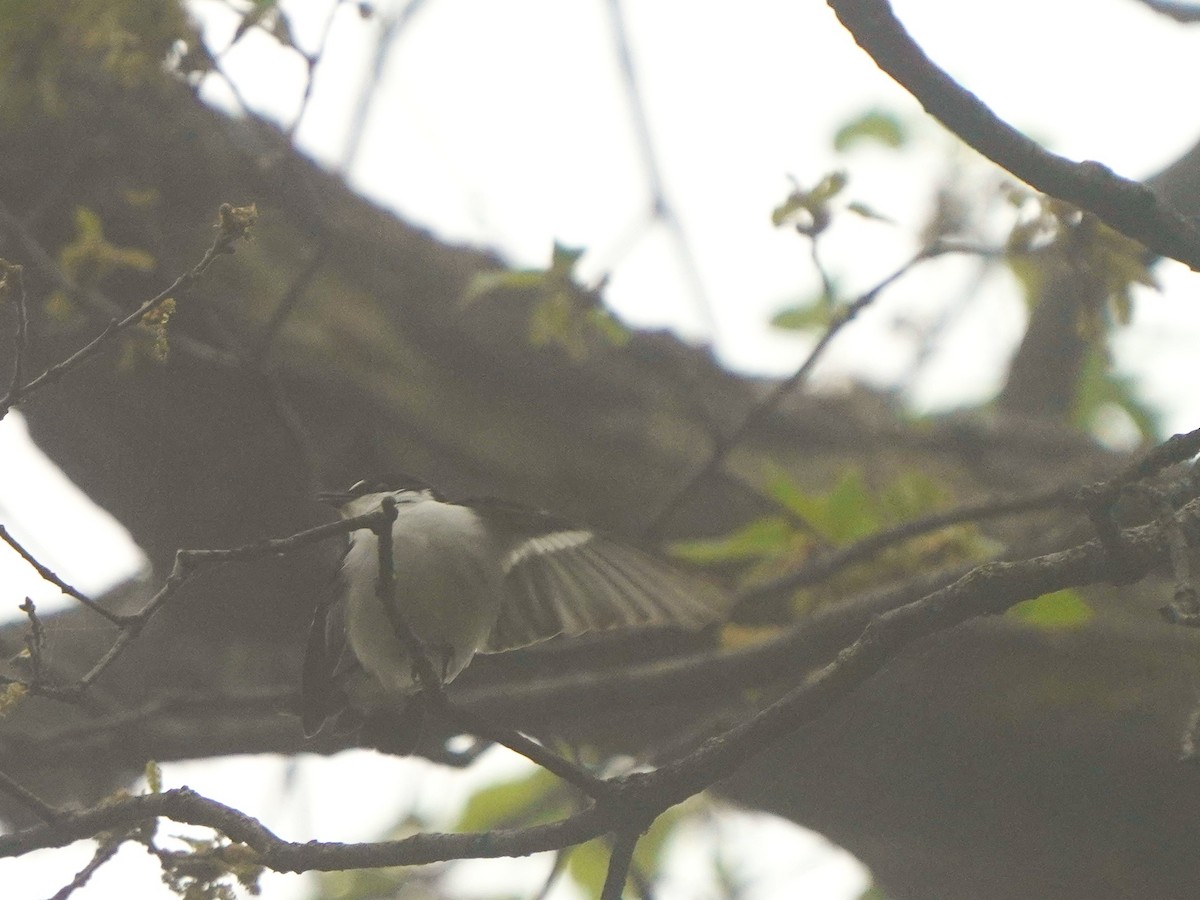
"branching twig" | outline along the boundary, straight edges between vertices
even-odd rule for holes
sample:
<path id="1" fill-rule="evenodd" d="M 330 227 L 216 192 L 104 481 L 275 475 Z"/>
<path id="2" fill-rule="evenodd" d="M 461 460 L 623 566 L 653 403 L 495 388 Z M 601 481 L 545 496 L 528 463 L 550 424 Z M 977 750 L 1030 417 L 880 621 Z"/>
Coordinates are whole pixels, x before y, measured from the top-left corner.
<path id="1" fill-rule="evenodd" d="M 51 826 L 55 825 L 61 818 L 63 814 L 50 805 L 0 771 L 0 791 L 7 794 L 35 813 L 40 818 Z"/>
<path id="2" fill-rule="evenodd" d="M 549 825 L 468 835 L 421 835 L 401 841 L 356 845 L 283 842 L 251 817 L 183 790 L 135 798 L 72 814 L 63 814 L 54 826 L 41 826 L 0 837 L 0 856 L 11 856 L 48 846 L 59 846 L 104 830 L 129 826 L 158 815 L 215 829 L 253 849 L 258 863 L 280 871 L 323 870 L 426 863 L 458 858 L 515 855 L 567 847 L 607 832 L 637 833 L 660 813 L 725 776 L 761 750 L 820 715 L 914 641 L 977 616 L 998 613 L 1019 602 L 1055 590 L 1106 580 L 1112 568 L 1102 544 L 1095 540 L 1068 550 L 1013 563 L 991 563 L 979 566 L 954 583 L 908 605 L 880 615 L 838 657 L 760 713 L 709 740 L 697 750 L 654 771 L 611 779 L 613 792 L 582 811 Z M 1200 499 L 1188 502 L 1167 521 L 1126 530 L 1122 537 L 1133 563 L 1144 571 L 1166 560 L 1165 528 L 1178 528 L 1192 547 L 1200 543 Z"/>
<path id="3" fill-rule="evenodd" d="M 103 840 L 97 846 L 91 860 L 78 872 L 69 884 L 65 886 L 53 895 L 49 900 L 67 900 L 77 890 L 85 886 L 94 874 L 104 865 L 111 860 L 122 847 L 122 842 L 117 840 Z"/>
<path id="4" fill-rule="evenodd" d="M 840 309 L 799 368 L 790 376 L 777 384 L 767 396 L 750 410 L 735 429 L 728 435 L 715 441 L 715 445 L 705 464 L 695 471 L 654 516 L 645 529 L 648 533 L 657 532 L 693 491 L 713 474 L 747 434 L 766 420 L 778 407 L 787 395 L 799 388 L 811 374 L 815 366 L 835 337 L 888 287 L 918 264 L 946 253 L 962 252 L 958 245 L 938 244 L 924 249 L 870 289 Z"/>
<path id="5" fill-rule="evenodd" d="M 615 50 L 625 99 L 630 111 L 633 131 L 641 166 L 650 190 L 650 221 L 656 220 L 662 223 L 677 249 L 682 268 L 706 328 L 711 336 L 718 332 L 712 304 L 700 273 L 698 261 L 675 205 L 670 200 L 653 140 L 649 117 L 646 111 L 627 33 L 621 0 L 606 0 L 611 35 Z"/>
<path id="6" fill-rule="evenodd" d="M 235 243 L 244 237 L 257 215 L 252 206 L 236 208 L 228 204 L 221 204 L 217 235 L 203 257 L 193 268 L 177 277 L 167 288 L 144 302 L 122 318 L 115 318 L 94 338 L 65 359 L 53 365 L 23 386 L 17 386 L 0 399 L 0 419 L 7 415 L 8 411 L 38 389 L 56 381 L 94 355 L 118 334 L 142 321 L 143 317 L 168 299 L 189 289 L 219 256 L 232 253 Z"/>
<path id="7" fill-rule="evenodd" d="M 91 310 L 101 315 L 118 316 L 123 312 L 121 306 L 94 287 L 84 288 L 71 279 L 32 234 L 23 222 L 0 201 L 0 229 L 11 236 L 32 269 L 48 280 L 57 288 L 73 300 L 79 300 Z M 238 361 L 219 349 L 185 333 L 172 336 L 173 349 L 178 349 L 195 358 L 217 366 L 228 367 L 237 365 Z"/>
<path id="8" fill-rule="evenodd" d="M 38 574 L 41 578 L 56 586 L 59 590 L 76 600 L 88 608 L 115 624 L 121 624 L 121 617 L 109 611 L 92 599 L 61 579 L 51 570 L 39 561 L 14 538 L 3 525 L 0 525 L 0 539 L 25 560 Z"/>
<path id="9" fill-rule="evenodd" d="M 772 596 L 821 582 L 850 566 L 864 562 L 883 550 L 916 537 L 953 525 L 1028 512 L 1060 505 L 1069 499 L 1069 493 L 1061 487 L 1023 495 L 989 500 L 962 506 L 903 522 L 895 526 L 875 532 L 855 543 L 819 556 L 792 572 L 753 585 L 739 592 L 739 598 L 751 600 Z"/>
<path id="10" fill-rule="evenodd" d="M 0 858 L 12 857 L 40 849 L 63 846 L 105 830 L 127 829 L 160 815 L 182 823 L 211 828 L 254 851 L 259 863 L 279 872 L 327 871 L 388 866 L 427 864 L 452 859 L 521 856 L 577 845 L 604 833 L 608 823 L 592 808 L 552 824 L 469 834 L 420 834 L 402 840 L 363 844 L 284 841 L 252 817 L 233 808 L 201 796 L 185 787 L 111 802 L 77 813 L 63 814 L 54 825 L 39 826 L 0 835 Z"/>
<path id="11" fill-rule="evenodd" d="M 303 546 L 363 527 L 372 527 L 380 513 L 372 513 L 316 527 L 284 538 L 265 540 L 235 548 L 206 550 L 177 550 L 173 569 L 163 585 L 138 613 L 120 616 L 110 613 L 108 618 L 122 629 L 111 647 L 76 684 L 68 686 L 40 685 L 25 685 L 34 693 L 66 702 L 76 702 L 110 665 L 121 656 L 130 644 L 137 638 L 153 616 L 203 567 L 286 553 Z"/>

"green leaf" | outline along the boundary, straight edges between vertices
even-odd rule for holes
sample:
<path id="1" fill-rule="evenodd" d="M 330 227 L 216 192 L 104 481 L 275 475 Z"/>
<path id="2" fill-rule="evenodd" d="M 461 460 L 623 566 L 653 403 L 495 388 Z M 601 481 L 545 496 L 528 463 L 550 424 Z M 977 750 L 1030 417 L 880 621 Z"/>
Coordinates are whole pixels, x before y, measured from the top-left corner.
<path id="1" fill-rule="evenodd" d="M 770 480 L 767 490 L 769 494 L 800 517 L 826 540 L 835 546 L 847 543 L 876 529 L 882 523 L 873 499 L 859 468 L 850 468 L 841 477 L 832 490 L 826 494 L 812 494 L 797 490 L 782 492 L 783 485 L 778 479 Z"/>
<path id="2" fill-rule="evenodd" d="M 550 271 L 563 274 L 569 276 L 587 248 L 568 247 L 555 240 L 553 247 Z"/>
<path id="3" fill-rule="evenodd" d="M 1018 604 L 1008 610 L 1007 616 L 1038 628 L 1049 630 L 1061 630 L 1079 628 L 1088 622 L 1094 615 L 1092 607 L 1074 590 L 1068 589 L 1044 595 Z"/>
<path id="4" fill-rule="evenodd" d="M 894 149 L 902 147 L 907 141 L 908 137 L 907 131 L 902 121 L 896 114 L 880 109 L 871 109 L 842 126 L 835 134 L 832 147 L 838 152 L 844 152 L 856 145 L 864 142 L 878 144 Z"/>
<path id="5" fill-rule="evenodd" d="M 593 839 L 571 849 L 567 861 L 567 872 L 586 897 L 600 897 L 607 874 L 608 862 L 610 854 L 610 844 L 600 839 Z"/>
<path id="6" fill-rule="evenodd" d="M 789 195 L 782 204 L 778 206 L 772 211 L 771 220 L 775 227 L 783 226 L 792 220 L 800 213 L 807 209 L 806 200 L 806 195 L 796 191 Z"/>
<path id="7" fill-rule="evenodd" d="M 861 471 L 853 467 L 845 473 L 828 497 L 828 515 L 823 525 L 827 537 L 835 544 L 849 543 L 879 528 L 883 523 Z"/>
<path id="8" fill-rule="evenodd" d="M 797 188 L 791 192 L 784 202 L 774 209 L 771 216 L 773 225 L 777 227 L 788 225 L 811 237 L 819 234 L 828 227 L 832 216 L 829 203 L 847 184 L 848 179 L 845 171 L 834 171 L 825 175 L 815 187 L 807 191 Z"/>
<path id="9" fill-rule="evenodd" d="M 485 831 L 518 823 L 525 825 L 547 822 L 570 812 L 572 807 L 566 795 L 561 791 L 558 779 L 545 770 L 537 769 L 529 775 L 483 788 L 472 796 L 455 826 L 456 831 Z"/>
<path id="10" fill-rule="evenodd" d="M 821 295 L 811 301 L 786 308 L 779 311 L 769 320 L 772 327 L 782 330 L 801 331 L 827 327 L 832 319 L 832 304 L 823 299 L 825 295 Z"/>
<path id="11" fill-rule="evenodd" d="M 1089 351 L 1078 379 L 1071 416 L 1072 424 L 1083 430 L 1089 430 L 1098 413 L 1107 405 L 1115 406 L 1129 416 L 1145 441 L 1157 440 L 1162 431 L 1162 425 L 1157 414 L 1138 397 L 1133 380 L 1113 372 L 1105 354 L 1101 348 L 1092 347 Z"/>
<path id="12" fill-rule="evenodd" d="M 758 559 L 781 552 L 793 542 L 795 535 L 795 528 L 783 517 L 764 517 L 751 522 L 729 534 L 721 537 L 676 542 L 670 546 L 671 553 L 680 559 L 699 564 L 711 564 Z"/>
<path id="13" fill-rule="evenodd" d="M 630 340 L 631 334 L 630 330 L 606 309 L 599 307 L 588 310 L 586 319 L 596 332 L 614 346 L 624 346 Z"/>
<path id="14" fill-rule="evenodd" d="M 894 224 L 894 220 L 889 217 L 879 213 L 864 203 L 857 201 L 852 201 L 846 206 L 847 210 L 865 219 L 877 221 L 889 224 Z"/>
<path id="15" fill-rule="evenodd" d="M 611 842 L 597 839 L 585 843 L 573 849 L 568 860 L 568 871 L 586 897 L 599 897 L 604 883 L 611 854 Z M 658 817 L 647 831 L 639 839 L 634 851 L 633 864 L 636 870 L 653 879 L 659 867 L 663 848 L 678 824 L 688 813 L 686 804 L 682 809 L 678 807 L 669 810 Z"/>
<path id="16" fill-rule="evenodd" d="M 465 306 L 475 302 L 482 298 L 499 291 L 513 291 L 534 290 L 539 288 L 546 282 L 546 273 L 540 270 L 520 270 L 514 271 L 497 270 L 476 273 L 463 293 L 461 304 Z"/>
<path id="17" fill-rule="evenodd" d="M 158 763 L 153 760 L 148 760 L 144 767 L 144 774 L 147 784 L 147 789 L 149 793 L 154 794 L 162 793 L 163 787 L 163 782 L 161 769 Z"/>
<path id="18" fill-rule="evenodd" d="M 925 515 L 931 513 L 946 503 L 948 499 L 948 492 L 943 483 L 925 472 L 917 471 L 908 471 L 900 474 L 883 489 L 880 498 L 880 508 L 889 522 L 899 522 Z"/>
<path id="19" fill-rule="evenodd" d="M 847 172 L 840 170 L 836 170 L 825 175 L 819 183 L 808 194 L 809 203 L 814 205 L 826 203 L 842 191 L 848 182 Z"/>

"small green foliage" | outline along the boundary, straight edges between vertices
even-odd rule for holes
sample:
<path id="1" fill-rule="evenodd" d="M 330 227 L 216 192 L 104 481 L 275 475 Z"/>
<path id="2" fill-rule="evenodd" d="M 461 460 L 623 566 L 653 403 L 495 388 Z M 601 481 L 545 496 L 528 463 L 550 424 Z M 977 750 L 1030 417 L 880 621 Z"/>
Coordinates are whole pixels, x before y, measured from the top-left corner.
<path id="1" fill-rule="evenodd" d="M 259 882 L 265 869 L 257 860 L 257 853 L 245 845 L 233 843 L 223 836 L 218 835 L 208 839 L 175 837 L 190 847 L 190 851 L 181 853 L 159 852 L 163 883 L 182 900 L 238 900 L 234 885 L 238 884 L 253 897 L 261 893 Z"/>
<path id="2" fill-rule="evenodd" d="M 803 190 L 797 185 L 784 201 L 772 211 L 772 223 L 777 227 L 793 227 L 802 234 L 815 238 L 827 228 L 832 220 L 831 202 L 846 186 L 848 179 L 844 170 L 827 173 L 812 190 Z"/>
<path id="3" fill-rule="evenodd" d="M 135 328 L 122 333 L 119 342 L 120 351 L 117 363 L 118 371 L 133 371 L 146 362 L 156 365 L 163 365 L 169 360 L 170 350 L 168 327 L 170 320 L 176 309 L 176 302 L 171 298 L 166 298 L 159 304 L 144 314 L 141 320 Z"/>
<path id="4" fill-rule="evenodd" d="M 65 115 L 71 108 L 71 95 L 78 85 L 105 75 L 124 87 L 136 87 L 165 78 L 165 61 L 178 42 L 196 40 L 183 3 L 136 0 L 73 0 L 69 2 L 47 2 L 43 0 L 7 0 L 0 4 L 0 121 L 13 122 L 25 117 Z"/>
<path id="5" fill-rule="evenodd" d="M 568 857 L 567 871 L 586 897 L 600 897 L 607 873 L 611 852 L 611 842 L 605 839 L 595 839 L 571 849 Z M 689 803 L 679 807 L 673 807 L 658 817 L 646 832 L 639 839 L 634 851 L 631 869 L 651 879 L 659 869 L 663 850 L 673 831 L 687 814 L 687 808 L 693 804 Z M 626 891 L 621 896 L 634 896 Z"/>
<path id="6" fill-rule="evenodd" d="M 876 108 L 868 110 L 839 128 L 833 137 L 833 148 L 840 153 L 845 152 L 855 146 L 865 143 L 880 145 L 893 149 L 902 148 L 908 141 L 908 131 L 900 117 L 894 113 L 883 109 Z"/>
<path id="7" fill-rule="evenodd" d="M 1092 608 L 1076 590 L 1067 589 L 1047 594 L 1022 602 L 1009 609 L 1006 615 L 1010 618 L 1041 629 L 1050 630 L 1067 630 L 1082 627 L 1095 615 Z"/>
<path id="8" fill-rule="evenodd" d="M 148 352 L 152 360 L 159 363 L 165 363 L 169 355 L 169 348 L 167 328 L 170 319 L 175 310 L 176 306 L 174 299 L 169 297 L 147 312 L 142 318 L 140 325 L 149 332 L 152 342 Z"/>
<path id="9" fill-rule="evenodd" d="M 454 827 L 454 831 L 467 832 L 485 831 L 501 827 L 545 823 L 573 812 L 575 803 L 562 788 L 562 783 L 547 771 L 537 768 L 527 776 L 522 776 L 481 789 L 472 796 Z"/>
<path id="10" fill-rule="evenodd" d="M 827 328 L 833 319 L 834 311 L 834 300 L 822 291 L 815 296 L 780 310 L 772 316 L 770 323 L 774 328 L 790 331 L 804 331 Z"/>
<path id="11" fill-rule="evenodd" d="M 822 495 L 802 492 L 791 478 L 781 471 L 776 471 L 768 481 L 767 493 L 783 506 L 793 512 L 826 541 L 835 546 L 842 545 L 864 536 L 882 525 L 881 512 L 860 470 L 852 467 L 846 470 L 830 492 Z"/>
<path id="12" fill-rule="evenodd" d="M 1132 380 L 1114 372 L 1102 347 L 1093 346 L 1088 353 L 1078 380 L 1071 416 L 1072 424 L 1083 430 L 1091 431 L 1098 415 L 1105 407 L 1115 407 L 1126 414 L 1138 430 L 1144 442 L 1158 441 L 1164 430 L 1159 415 L 1138 397 Z"/>
<path id="13" fill-rule="evenodd" d="M 869 485 L 859 469 L 850 468 L 828 492 L 811 491 L 799 485 L 790 474 L 778 468 L 768 472 L 762 484 L 763 492 L 788 514 L 761 517 L 722 537 L 684 542 L 672 546 L 674 554 L 699 565 L 750 564 L 743 580 L 750 582 L 779 575 L 798 566 L 818 548 L 844 547 L 883 529 L 929 513 L 943 506 L 948 498 L 944 487 L 922 472 L 904 472 L 880 488 Z M 886 549 L 835 579 L 837 590 L 858 588 L 873 582 L 920 569 L 934 561 L 939 563 L 976 557 L 983 550 L 982 541 L 971 526 L 957 526 L 923 534 Z"/>
<path id="14" fill-rule="evenodd" d="M 252 203 L 242 206 L 234 206 L 228 203 L 221 203 L 218 212 L 219 218 L 216 226 L 220 231 L 218 248 L 222 252 L 233 252 L 232 245 L 240 240 L 250 238 L 250 229 L 257 223 L 258 215 L 256 204 Z"/>
<path id="15" fill-rule="evenodd" d="M 0 717 L 7 715 L 10 711 L 16 708 L 27 694 L 27 689 L 24 685 L 16 683 L 8 683 L 0 686 Z"/>
<path id="16" fill-rule="evenodd" d="M 681 559 L 698 565 L 714 565 L 732 562 L 754 561 L 767 557 L 774 557 L 794 548 L 798 538 L 794 525 L 782 516 L 767 516 L 748 523 L 722 537 L 675 542 L 670 548 L 672 554 Z M 808 538 L 800 538 L 802 545 L 807 546 Z"/>
<path id="17" fill-rule="evenodd" d="M 152 272 L 156 264 L 154 257 L 144 250 L 117 246 L 105 238 L 101 220 L 93 210 L 82 206 L 76 208 L 74 218 L 76 231 L 74 239 L 59 250 L 59 263 L 65 273 L 77 284 L 84 287 L 96 284 L 112 272 L 125 269 L 140 272 Z"/>
<path id="18" fill-rule="evenodd" d="M 487 296 L 505 291 L 518 292 L 537 290 L 543 285 L 546 274 L 545 270 L 499 270 L 476 273 L 464 292 L 463 304 L 468 305 Z"/>
<path id="19" fill-rule="evenodd" d="M 581 360 L 587 355 L 592 338 L 599 337 L 608 345 L 621 346 L 629 340 L 629 331 L 602 304 L 598 296 L 604 282 L 588 289 L 578 283 L 575 269 L 585 250 L 554 243 L 550 266 L 546 269 L 482 272 L 474 277 L 462 296 L 464 307 L 489 296 L 506 293 L 531 295 L 534 299 L 529 321 L 529 339 L 534 346 L 559 346 L 575 361 Z"/>
<path id="20" fill-rule="evenodd" d="M 162 792 L 163 784 L 161 768 L 155 760 L 148 760 L 144 767 L 144 776 L 146 780 L 148 791 L 153 794 L 157 794 Z"/>
<path id="21" fill-rule="evenodd" d="M 1027 299 L 1038 296 L 1051 266 L 1065 267 L 1099 285 L 1100 303 L 1082 308 L 1078 323 L 1079 333 L 1090 340 L 1101 340 L 1107 333 L 1110 324 L 1125 325 L 1132 319 L 1133 288 L 1137 285 L 1160 290 L 1160 285 L 1149 267 L 1151 257 L 1141 244 L 1109 227 L 1094 216 L 1057 199 L 1034 195 L 1010 187 L 1009 199 L 1018 209 L 1031 208 L 1033 213 L 1018 220 L 1011 230 L 1006 243 L 1007 261 L 1014 274 L 1025 287 Z"/>

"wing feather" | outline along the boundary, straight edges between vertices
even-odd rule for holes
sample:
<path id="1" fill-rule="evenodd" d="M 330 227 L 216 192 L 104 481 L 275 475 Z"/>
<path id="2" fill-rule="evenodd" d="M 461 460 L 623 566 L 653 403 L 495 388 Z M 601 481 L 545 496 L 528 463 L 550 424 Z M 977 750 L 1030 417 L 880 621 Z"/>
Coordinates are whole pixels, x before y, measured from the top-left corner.
<path id="1" fill-rule="evenodd" d="M 514 536 L 505 556 L 505 596 L 498 619 L 483 651 L 496 652 L 520 647 L 560 635 L 577 635 L 590 631 L 625 627 L 672 626 L 694 629 L 724 618 L 732 603 L 724 592 L 703 579 L 685 574 L 653 556 L 538 511 L 496 502 L 474 506 L 481 516 L 493 519 L 499 530 Z"/>

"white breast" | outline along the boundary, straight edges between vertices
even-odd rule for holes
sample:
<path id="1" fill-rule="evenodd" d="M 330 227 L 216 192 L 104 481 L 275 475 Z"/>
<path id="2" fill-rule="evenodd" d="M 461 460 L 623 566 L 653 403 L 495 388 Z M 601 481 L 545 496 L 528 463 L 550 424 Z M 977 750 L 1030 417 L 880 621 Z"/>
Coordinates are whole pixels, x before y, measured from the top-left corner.
<path id="1" fill-rule="evenodd" d="M 432 662 L 446 683 L 453 679 L 484 644 L 498 616 L 503 590 L 500 556 L 478 516 L 468 508 L 443 503 L 426 497 L 398 494 L 397 519 L 393 527 L 396 609 L 425 646 Z M 409 695 L 416 690 L 411 659 L 396 636 L 376 594 L 378 578 L 377 540 L 372 532 L 365 529 L 353 533 L 341 574 L 347 585 L 347 623 L 349 644 L 363 665 L 391 696 Z"/>

